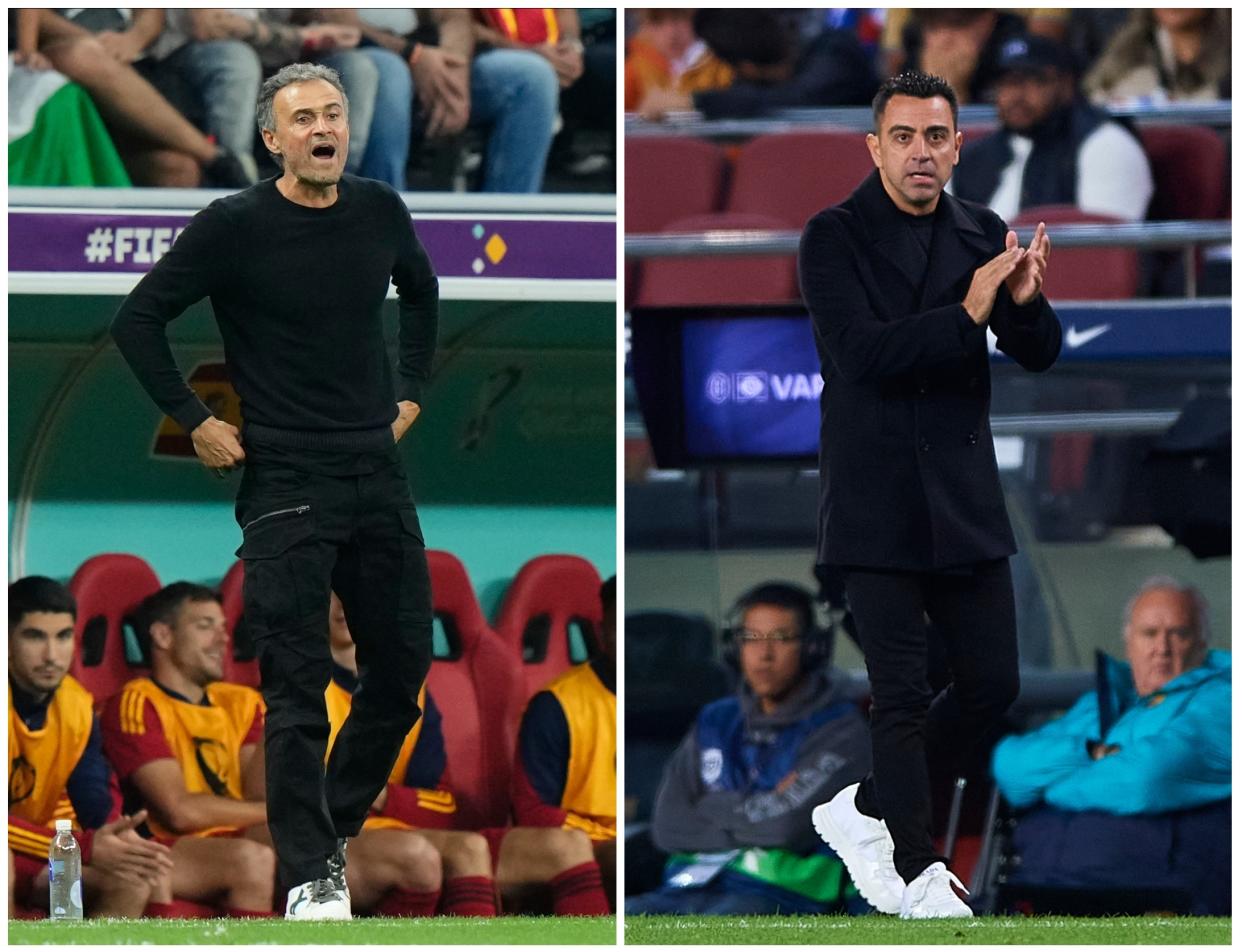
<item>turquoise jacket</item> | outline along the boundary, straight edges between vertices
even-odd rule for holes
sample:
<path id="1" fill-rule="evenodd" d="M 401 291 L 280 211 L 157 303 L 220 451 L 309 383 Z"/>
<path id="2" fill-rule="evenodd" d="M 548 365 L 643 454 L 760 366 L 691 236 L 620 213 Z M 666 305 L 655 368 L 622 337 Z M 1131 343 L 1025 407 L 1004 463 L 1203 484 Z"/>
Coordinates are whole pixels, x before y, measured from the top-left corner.
<path id="1" fill-rule="evenodd" d="M 1068 811 L 1098 810 L 1118 815 L 1154 814 L 1194 807 L 1231 797 L 1231 654 L 1212 649 L 1201 666 L 1179 676 L 1148 697 L 1136 697 L 1129 665 L 1112 662 L 1109 679 L 1117 719 L 1105 737 L 1101 738 L 1097 692 L 1085 694 L 1064 716 L 1028 734 L 1007 737 L 994 749 L 992 772 L 1004 797 L 1018 809 L 1043 802 Z M 1086 744 L 1102 739 L 1121 750 L 1098 761 L 1090 760 Z"/>

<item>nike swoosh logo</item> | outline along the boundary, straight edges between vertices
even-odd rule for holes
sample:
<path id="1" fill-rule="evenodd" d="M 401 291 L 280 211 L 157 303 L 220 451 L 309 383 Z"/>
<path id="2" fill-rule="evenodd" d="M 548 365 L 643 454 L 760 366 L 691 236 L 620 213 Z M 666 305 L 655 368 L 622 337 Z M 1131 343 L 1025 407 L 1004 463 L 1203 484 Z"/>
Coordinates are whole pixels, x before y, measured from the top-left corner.
<path id="1" fill-rule="evenodd" d="M 1084 345 L 1106 333 L 1111 329 L 1111 324 L 1101 324 L 1080 331 L 1072 324 L 1065 334 L 1065 344 L 1071 349 L 1076 349 Z"/>

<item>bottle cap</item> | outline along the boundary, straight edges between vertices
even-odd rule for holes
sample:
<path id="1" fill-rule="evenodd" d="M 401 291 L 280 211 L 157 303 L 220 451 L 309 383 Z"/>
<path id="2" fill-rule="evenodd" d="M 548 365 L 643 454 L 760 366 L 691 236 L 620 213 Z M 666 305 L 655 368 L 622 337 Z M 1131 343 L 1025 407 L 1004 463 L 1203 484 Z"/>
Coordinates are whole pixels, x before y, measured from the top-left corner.
<path id="1" fill-rule="evenodd" d="M 72 821 L 68 819 L 57 819 L 55 822 L 55 828 L 57 832 L 71 832 L 72 828 Z"/>

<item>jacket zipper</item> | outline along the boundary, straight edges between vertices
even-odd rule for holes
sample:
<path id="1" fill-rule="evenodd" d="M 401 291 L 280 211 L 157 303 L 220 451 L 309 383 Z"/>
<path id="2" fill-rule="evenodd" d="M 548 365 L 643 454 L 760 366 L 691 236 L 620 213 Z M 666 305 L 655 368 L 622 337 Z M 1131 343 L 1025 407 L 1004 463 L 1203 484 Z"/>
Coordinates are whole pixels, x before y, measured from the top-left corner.
<path id="1" fill-rule="evenodd" d="M 302 505 L 297 507 L 287 508 L 271 512 L 256 518 L 242 527 L 243 532 L 258 522 L 271 517 L 283 514 L 294 513 L 301 514 L 310 510 L 310 505 Z"/>

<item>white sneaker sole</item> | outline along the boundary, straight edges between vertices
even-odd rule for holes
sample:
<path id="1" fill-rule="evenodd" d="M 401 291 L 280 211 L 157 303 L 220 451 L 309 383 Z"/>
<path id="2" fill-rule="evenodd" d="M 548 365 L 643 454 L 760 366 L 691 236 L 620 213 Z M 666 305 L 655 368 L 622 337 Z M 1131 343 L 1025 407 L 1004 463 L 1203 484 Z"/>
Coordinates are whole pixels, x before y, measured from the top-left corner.
<path id="1" fill-rule="evenodd" d="M 932 913 L 916 914 L 902 912 L 899 917 L 904 920 L 929 919 L 968 918 L 973 918 L 974 914 L 972 910 L 963 904 L 964 911 L 960 910 L 944 911 Z"/>
<path id="2" fill-rule="evenodd" d="M 812 812 L 812 822 L 817 833 L 837 854 L 845 865 L 853 882 L 865 900 L 881 913 L 896 915 L 901 912 L 901 900 L 890 895 L 884 891 L 878 891 L 872 887 L 869 878 L 863 874 L 864 863 L 853 849 L 850 840 L 832 818 L 827 802 L 814 808 Z"/>

